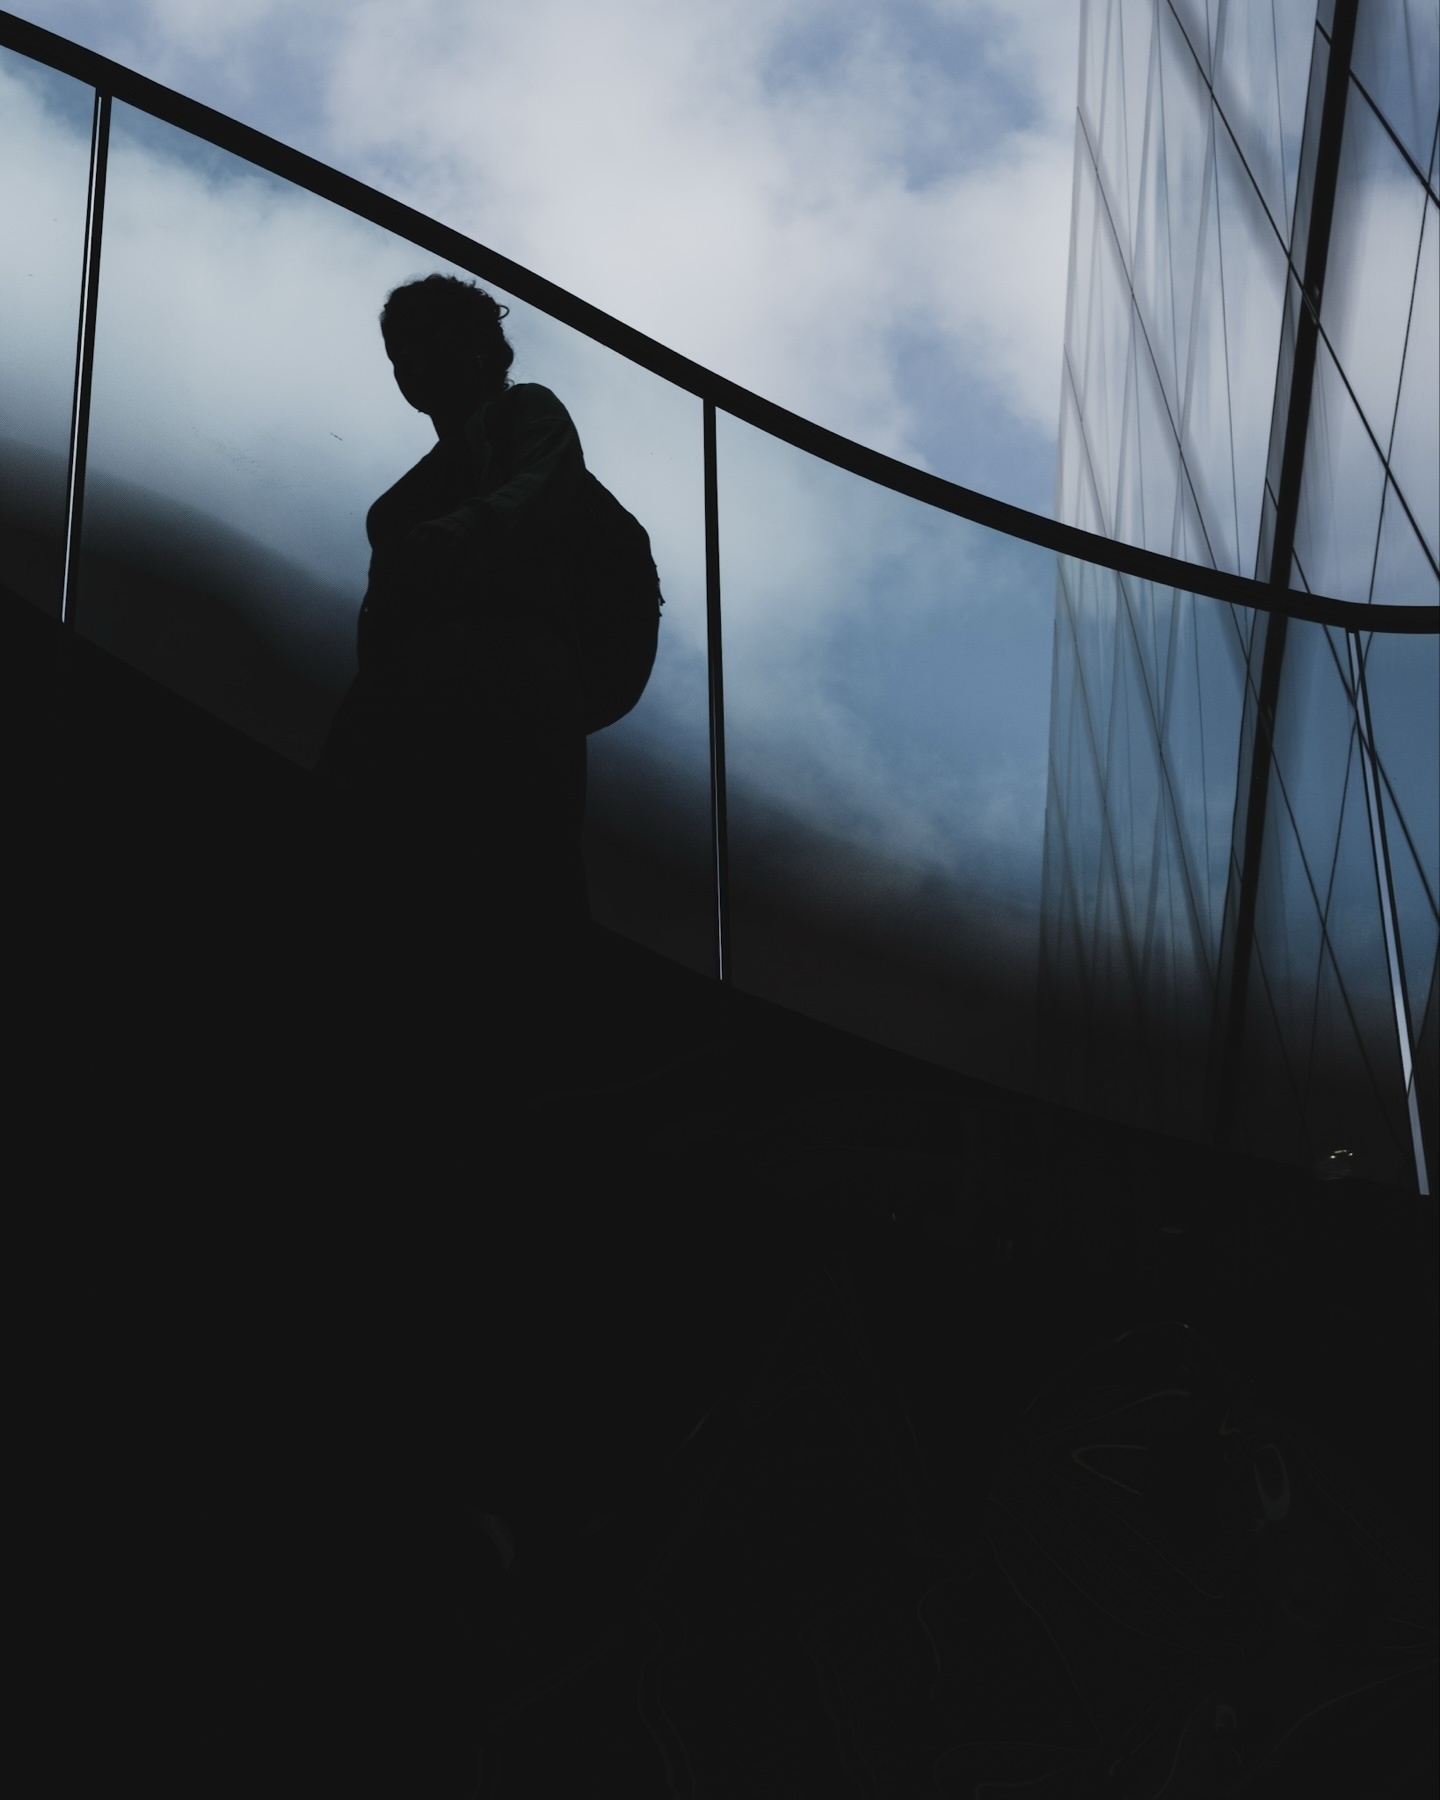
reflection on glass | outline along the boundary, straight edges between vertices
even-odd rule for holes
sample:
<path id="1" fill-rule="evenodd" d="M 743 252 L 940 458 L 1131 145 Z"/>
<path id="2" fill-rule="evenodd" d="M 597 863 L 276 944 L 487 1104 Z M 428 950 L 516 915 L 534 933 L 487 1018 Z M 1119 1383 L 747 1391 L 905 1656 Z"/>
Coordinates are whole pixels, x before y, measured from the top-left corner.
<path id="1" fill-rule="evenodd" d="M 1055 694 L 1046 831 L 1043 970 L 1040 1019 L 1046 1089 L 1065 1104 L 1192 1136 L 1201 1134 L 1206 1061 L 1214 1006 L 1237 766 L 1247 613 L 1062 558 L 1057 621 Z"/>
<path id="2" fill-rule="evenodd" d="M 1143 151 L 1132 274 L 1139 314 L 1159 376 L 1169 415 L 1178 417 L 1178 383 L 1173 314 L 1170 307 L 1169 238 L 1165 137 L 1151 101 L 1150 127 L 1143 131 Z M 1152 58 L 1151 90 L 1158 91 L 1159 49 L 1158 42 Z"/>
<path id="3" fill-rule="evenodd" d="M 1104 92 L 1098 118 L 1098 133 L 1092 126 L 1090 138 L 1116 233 L 1120 241 L 1123 259 L 1128 265 L 1130 245 L 1130 202 L 1128 192 L 1128 162 L 1126 148 L 1126 85 L 1124 80 L 1122 46 L 1122 24 L 1119 8 L 1112 8 L 1105 44 Z"/>
<path id="4" fill-rule="evenodd" d="M 1208 15 L 1214 9 L 1208 6 L 1208 0 L 1173 0 L 1173 5 L 1186 41 L 1206 76 L 1211 74 L 1211 55 L 1213 44 L 1212 23 Z"/>
<path id="5" fill-rule="evenodd" d="M 1427 200 L 1405 348 L 1405 359 L 1388 460 L 1391 476 L 1398 485 L 1427 548 L 1432 565 L 1440 564 L 1440 407 L 1436 407 L 1440 386 L 1440 207 Z"/>
<path id="6" fill-rule="evenodd" d="M 82 83 L 0 48 L 0 310 L 0 584 L 58 618 L 64 571 L 65 493 L 72 414 L 94 93 Z"/>
<path id="7" fill-rule="evenodd" d="M 1237 520 L 1230 411 L 1230 378 L 1227 356 L 1228 337 L 1218 214 L 1212 170 L 1205 188 L 1197 250 L 1196 277 L 1198 285 L 1188 353 L 1181 438 L 1185 461 L 1200 506 L 1214 565 L 1238 573 Z"/>
<path id="8" fill-rule="evenodd" d="M 1381 448 L 1387 444 L 1394 414 L 1424 211 L 1424 193 L 1373 110 L 1352 85 L 1345 116 L 1321 319 L 1331 350 L 1347 377 L 1366 422 Z"/>
<path id="9" fill-rule="evenodd" d="M 1085 415 L 1091 462 L 1106 535 L 1114 532 L 1118 475 L 1121 457 L 1125 375 L 1131 319 L 1131 300 L 1123 262 L 1104 206 L 1098 208 L 1089 304 L 1089 340 L 1086 352 Z"/>
<path id="10" fill-rule="evenodd" d="M 1237 549 L 1234 571 L 1247 576 L 1255 574 L 1260 512 L 1271 429 L 1277 361 L 1286 281 L 1286 256 L 1227 132 L 1216 133 L 1217 186 L 1226 331 L 1225 348 L 1233 454 Z"/>
<path id="11" fill-rule="evenodd" d="M 1121 7 L 1117 16 L 1120 37 L 1123 74 L 1123 111 L 1121 123 L 1125 148 L 1125 170 L 1124 191 L 1127 197 L 1124 225 L 1127 266 L 1133 267 L 1133 257 L 1139 213 L 1146 117 L 1145 97 L 1151 77 L 1153 16 L 1149 8 Z"/>
<path id="12" fill-rule="evenodd" d="M 1170 553 L 1175 537 L 1179 462 L 1179 450 L 1164 400 L 1148 339 L 1136 328 L 1137 347 L 1135 361 L 1138 436 L 1136 456 L 1141 482 L 1143 530 L 1138 542 L 1148 548 Z"/>
<path id="13" fill-rule="evenodd" d="M 1282 240 L 1288 230 L 1289 212 L 1286 200 L 1275 23 L 1270 5 L 1251 5 L 1232 9 L 1221 37 L 1215 73 L 1215 98 L 1229 130 L 1217 133 L 1217 147 L 1223 139 L 1243 161 Z"/>
<path id="14" fill-rule="evenodd" d="M 1410 519 L 1393 482 L 1387 482 L 1376 561 L 1373 598 L 1377 603 L 1435 606 L 1440 600 L 1440 578 Z"/>
<path id="15" fill-rule="evenodd" d="M 1420 171 L 1428 169 L 1440 100 L 1440 16 L 1431 0 L 1394 0 L 1386 5 L 1362 5 L 1358 10 L 1351 65 L 1355 77 L 1360 81 Z"/>
<path id="16" fill-rule="evenodd" d="M 1055 576 L 1052 554 L 873 486 L 721 414 L 717 421 L 734 979 L 738 987 L 947 1066 L 1022 1089 L 1033 1086 L 1032 1032 L 1041 878 Z"/>
<path id="17" fill-rule="evenodd" d="M 1295 534 L 1295 557 L 1310 591 L 1363 603 L 1370 599 L 1384 485 L 1383 464 L 1323 339 L 1317 349 L 1310 417 Z"/>
<path id="18" fill-rule="evenodd" d="M 1071 232 L 1071 257 L 1067 311 L 1068 365 L 1078 399 L 1083 408 L 1087 371 L 1096 233 L 1101 207 L 1096 172 L 1084 141 L 1077 137 Z"/>
<path id="19" fill-rule="evenodd" d="M 1168 280 L 1156 303 L 1172 308 L 1178 390 L 1170 397 L 1174 414 L 1178 420 L 1185 404 L 1184 387 L 1189 360 L 1197 259 L 1202 231 L 1210 214 L 1204 199 L 1213 111 L 1207 86 L 1170 7 L 1160 7 L 1160 99 L 1163 107 L 1165 190 L 1162 200 L 1169 246 Z"/>

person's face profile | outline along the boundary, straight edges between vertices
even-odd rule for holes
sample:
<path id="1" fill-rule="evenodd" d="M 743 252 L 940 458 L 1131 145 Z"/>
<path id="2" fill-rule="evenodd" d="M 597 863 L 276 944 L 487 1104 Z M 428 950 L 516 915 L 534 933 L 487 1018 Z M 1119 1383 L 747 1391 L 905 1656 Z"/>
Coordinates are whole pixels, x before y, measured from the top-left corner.
<path id="1" fill-rule="evenodd" d="M 420 411 L 431 412 L 443 392 L 442 380 L 445 359 L 438 344 L 418 335 L 396 337 L 386 342 L 386 349 L 398 388 L 408 403 Z"/>
<path id="2" fill-rule="evenodd" d="M 474 395 L 484 383 L 480 359 L 453 333 L 439 330 L 392 336 L 384 343 L 400 393 L 414 409 L 433 415 L 459 397 Z"/>

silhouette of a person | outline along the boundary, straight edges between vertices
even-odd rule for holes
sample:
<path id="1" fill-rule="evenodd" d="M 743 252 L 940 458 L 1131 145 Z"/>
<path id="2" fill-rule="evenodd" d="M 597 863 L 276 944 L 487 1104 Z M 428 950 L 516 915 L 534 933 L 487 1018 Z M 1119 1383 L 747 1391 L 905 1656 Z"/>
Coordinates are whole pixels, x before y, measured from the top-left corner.
<path id="1" fill-rule="evenodd" d="M 586 742 L 573 576 L 566 555 L 566 528 L 586 476 L 580 441 L 565 406 L 545 387 L 508 381 L 513 354 L 500 323 L 507 310 L 473 284 L 434 274 L 392 291 L 380 316 L 383 340 L 401 395 L 435 424 L 437 445 L 371 506 L 365 523 L 373 557 L 357 634 L 359 673 L 336 716 L 314 776 L 336 819 L 349 892 L 342 898 L 363 967 L 388 958 L 402 999 L 439 1032 L 474 1000 L 471 1023 L 486 1036 L 484 1061 L 494 1075 L 545 1045 L 578 974 L 589 915 L 580 842 L 585 807 Z M 435 1050 L 476 1060 L 480 1044 Z"/>

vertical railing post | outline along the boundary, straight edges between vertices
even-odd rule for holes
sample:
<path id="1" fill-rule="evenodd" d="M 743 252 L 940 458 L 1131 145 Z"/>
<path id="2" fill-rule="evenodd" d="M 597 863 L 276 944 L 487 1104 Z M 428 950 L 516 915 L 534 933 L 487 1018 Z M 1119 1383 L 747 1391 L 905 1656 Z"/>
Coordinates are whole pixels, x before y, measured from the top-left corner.
<path id="1" fill-rule="evenodd" d="M 66 489 L 66 539 L 61 604 L 61 623 L 73 629 L 80 553 L 94 354 L 95 326 L 111 112 L 111 95 L 97 90 L 94 105 L 83 262 L 82 285 Z"/>
<path id="2" fill-rule="evenodd" d="M 709 719 L 712 837 L 716 923 L 717 975 L 723 985 L 730 981 L 730 939 L 724 713 L 715 406 L 708 398 L 703 403 L 704 486 Z"/>

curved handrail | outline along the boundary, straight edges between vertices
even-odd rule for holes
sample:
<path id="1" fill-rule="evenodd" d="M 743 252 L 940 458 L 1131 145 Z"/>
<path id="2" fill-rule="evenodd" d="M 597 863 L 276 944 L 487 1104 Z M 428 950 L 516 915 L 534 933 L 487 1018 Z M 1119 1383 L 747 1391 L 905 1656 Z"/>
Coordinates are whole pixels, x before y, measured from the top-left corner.
<path id="1" fill-rule="evenodd" d="M 978 493 L 845 438 L 724 378 L 489 248 L 296 149 L 43 28 L 0 10 L 0 43 L 272 173 L 466 270 L 722 410 L 818 458 L 910 498 L 1059 553 L 1166 587 L 1201 594 L 1235 605 L 1352 631 L 1423 635 L 1440 633 L 1440 607 L 1357 603 L 1278 587 L 1113 540 Z"/>

